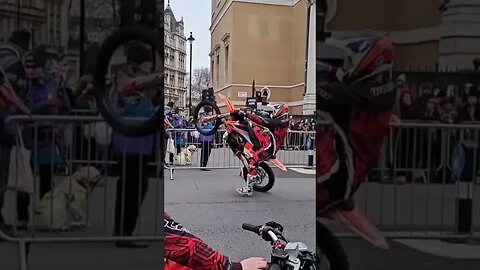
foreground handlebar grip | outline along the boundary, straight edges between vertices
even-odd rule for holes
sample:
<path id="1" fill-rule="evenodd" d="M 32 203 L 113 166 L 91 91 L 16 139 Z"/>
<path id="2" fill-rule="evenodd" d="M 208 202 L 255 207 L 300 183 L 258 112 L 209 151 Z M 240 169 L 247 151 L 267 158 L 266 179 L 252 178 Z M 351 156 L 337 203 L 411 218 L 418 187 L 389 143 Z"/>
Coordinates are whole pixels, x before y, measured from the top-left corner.
<path id="1" fill-rule="evenodd" d="M 258 235 L 260 235 L 260 226 L 256 226 L 251 224 L 245 223 L 243 224 L 242 225 L 242 229 L 256 233 Z"/>

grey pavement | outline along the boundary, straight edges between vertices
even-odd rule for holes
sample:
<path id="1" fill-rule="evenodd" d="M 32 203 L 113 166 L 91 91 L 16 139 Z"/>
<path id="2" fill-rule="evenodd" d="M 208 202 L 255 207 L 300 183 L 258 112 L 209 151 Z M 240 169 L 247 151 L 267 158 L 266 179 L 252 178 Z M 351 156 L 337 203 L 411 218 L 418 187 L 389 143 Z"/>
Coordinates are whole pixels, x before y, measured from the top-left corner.
<path id="1" fill-rule="evenodd" d="M 237 170 L 219 170 L 210 172 L 190 171 L 178 171 L 175 181 L 165 181 L 165 191 L 166 209 L 171 213 L 173 217 L 217 249 L 237 260 L 252 256 L 269 256 L 270 248 L 268 244 L 256 236 L 241 229 L 241 222 L 247 222 L 258 224 L 271 220 L 275 220 L 285 225 L 285 233 L 294 240 L 305 241 L 309 247 L 313 247 L 314 224 L 314 193 L 312 177 L 291 172 L 285 173 L 274 170 L 279 178 L 274 188 L 267 194 L 255 193 L 253 198 L 244 198 L 237 196 L 234 189 L 242 184 L 242 180 L 238 177 Z M 387 251 L 377 249 L 364 240 L 357 238 L 340 238 L 347 253 L 353 270 L 386 270 L 424 269 L 428 270 L 475 269 L 480 264 L 480 260 L 466 259 L 453 259 L 436 256 L 422 252 L 393 241 L 389 241 L 391 249 Z M 374 198 L 381 188 L 372 183 L 368 193 Z M 344 228 L 335 225 L 331 227 L 337 232 L 345 232 Z M 384 203 L 388 206 L 387 200 L 392 200 L 392 194 L 384 197 Z M 392 188 L 386 184 L 383 188 L 387 191 Z M 365 196 L 365 189 L 358 195 Z M 369 211 L 375 212 L 374 208 L 370 207 Z M 403 189 L 410 189 L 407 185 Z"/>
<path id="2" fill-rule="evenodd" d="M 237 261 L 252 256 L 263 256 L 268 257 L 271 250 L 270 244 L 254 234 L 241 229 L 242 223 L 263 224 L 269 221 L 276 221 L 284 226 L 287 239 L 305 242 L 313 251 L 315 244 L 314 233 L 315 219 L 314 202 L 315 194 L 314 177 L 291 173 L 286 174 L 276 170 L 275 173 L 278 178 L 272 190 L 268 193 L 256 193 L 250 198 L 242 197 L 236 193 L 235 189 L 245 183 L 238 175 L 238 170 L 218 170 L 210 172 L 198 171 L 177 171 L 175 181 L 165 181 L 165 208 L 176 220 L 215 248 Z"/>

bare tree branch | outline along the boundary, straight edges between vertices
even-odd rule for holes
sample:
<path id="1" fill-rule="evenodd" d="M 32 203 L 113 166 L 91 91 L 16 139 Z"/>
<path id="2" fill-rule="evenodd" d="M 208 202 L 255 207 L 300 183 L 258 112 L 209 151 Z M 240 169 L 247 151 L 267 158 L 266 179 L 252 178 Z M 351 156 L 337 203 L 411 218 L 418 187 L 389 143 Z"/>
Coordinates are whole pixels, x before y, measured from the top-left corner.
<path id="1" fill-rule="evenodd" d="M 201 95 L 202 91 L 208 88 L 210 81 L 210 73 L 209 68 L 201 67 L 203 68 L 198 68 L 193 71 L 192 78 L 192 99 L 201 99 Z M 189 76 L 187 73 L 187 78 L 189 78 Z"/>

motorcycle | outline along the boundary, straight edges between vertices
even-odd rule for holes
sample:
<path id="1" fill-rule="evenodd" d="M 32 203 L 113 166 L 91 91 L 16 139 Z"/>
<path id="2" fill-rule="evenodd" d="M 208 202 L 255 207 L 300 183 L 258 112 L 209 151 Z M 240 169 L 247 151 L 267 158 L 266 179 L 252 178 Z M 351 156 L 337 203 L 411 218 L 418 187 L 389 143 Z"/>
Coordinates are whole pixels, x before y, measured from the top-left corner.
<path id="1" fill-rule="evenodd" d="M 245 223 L 241 226 L 245 230 L 250 231 L 262 237 L 266 241 L 271 243 L 272 248 L 271 255 L 270 270 L 316 270 L 319 264 L 314 253 L 308 251 L 308 247 L 304 243 L 298 242 L 289 242 L 283 235 L 283 226 L 275 222 L 271 221 L 266 223 L 265 225 L 256 226 Z"/>
<path id="2" fill-rule="evenodd" d="M 241 121 L 232 114 L 238 110 L 228 98 L 220 94 L 219 97 L 223 100 L 229 112 L 222 114 L 219 108 L 214 102 L 206 100 L 199 103 L 194 110 L 194 120 L 197 131 L 201 134 L 206 136 L 210 136 L 216 133 L 222 124 L 225 126 L 226 134 L 224 137 L 226 144 L 241 161 L 243 165 L 242 172 L 244 181 L 247 181 L 248 170 L 250 162 L 253 158 L 253 151 L 257 150 L 260 146 L 258 141 L 253 132 L 253 127 L 257 124 L 247 119 Z M 254 186 L 254 191 L 267 192 L 274 186 L 275 180 L 275 176 L 273 171 L 267 163 L 271 163 L 283 171 L 287 171 L 286 166 L 274 156 L 254 163 L 254 168 L 259 173 Z M 245 111 L 249 110 L 249 108 L 241 108 L 240 110 Z"/>
<path id="3" fill-rule="evenodd" d="M 269 269 L 272 270 L 316 270 L 320 265 L 316 257 L 315 253 L 308 251 L 308 247 L 302 242 L 289 242 L 283 235 L 284 226 L 272 221 L 263 225 L 257 226 L 245 223 L 241 225 L 243 229 L 254 233 L 262 237 L 265 241 L 270 242 L 272 248 Z M 191 270 L 190 268 L 183 266 L 171 261 L 165 260 L 167 267 L 166 269 L 185 270 Z"/>

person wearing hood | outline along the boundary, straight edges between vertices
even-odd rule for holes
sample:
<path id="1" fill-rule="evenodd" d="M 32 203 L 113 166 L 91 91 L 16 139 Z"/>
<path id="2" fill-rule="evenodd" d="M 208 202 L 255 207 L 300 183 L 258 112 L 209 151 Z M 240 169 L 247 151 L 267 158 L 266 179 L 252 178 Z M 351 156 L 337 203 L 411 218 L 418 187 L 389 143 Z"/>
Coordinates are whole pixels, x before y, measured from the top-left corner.
<path id="1" fill-rule="evenodd" d="M 137 138 L 132 138 L 124 135 L 118 132 L 113 132 L 113 143 L 114 151 L 120 177 L 117 182 L 116 193 L 116 201 L 114 223 L 114 232 L 116 236 L 132 236 L 136 226 L 140 210 L 148 190 L 148 163 L 150 159 L 154 154 L 154 135 Z M 151 53 L 148 49 L 141 45 L 132 45 L 127 52 L 127 63 L 117 76 L 116 87 L 117 105 L 122 117 L 150 117 L 154 114 L 155 110 L 152 99 L 149 95 L 145 94 L 148 89 L 141 89 L 141 94 L 136 92 L 132 93 L 124 93 L 123 86 L 133 78 L 147 74 L 151 72 L 153 58 Z M 146 243 L 142 243 L 126 241 L 120 241 L 116 243 L 117 247 L 128 248 L 144 248 L 148 246 Z"/>
<path id="2" fill-rule="evenodd" d="M 68 102 L 65 102 L 65 96 L 58 84 L 56 78 L 46 72 L 47 55 L 45 51 L 41 49 L 35 49 L 26 56 L 25 67 L 27 82 L 27 89 L 25 99 L 25 103 L 30 110 L 32 114 L 47 115 L 55 115 L 68 112 Z M 51 189 L 53 174 L 56 168 L 63 164 L 63 158 L 60 153 L 61 131 L 57 125 L 53 125 L 52 122 L 39 123 L 35 128 L 25 128 L 23 132 L 26 147 L 32 150 L 31 154 L 33 166 L 38 168 L 38 173 L 40 180 L 39 196 L 40 200 Z M 27 226 L 29 219 L 29 212 L 30 198 L 28 194 L 19 194 L 17 202 L 18 212 L 18 220 L 21 227 Z"/>

